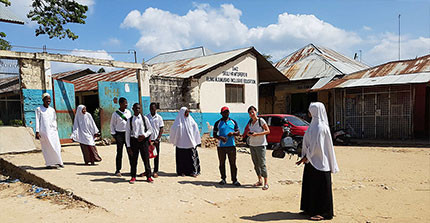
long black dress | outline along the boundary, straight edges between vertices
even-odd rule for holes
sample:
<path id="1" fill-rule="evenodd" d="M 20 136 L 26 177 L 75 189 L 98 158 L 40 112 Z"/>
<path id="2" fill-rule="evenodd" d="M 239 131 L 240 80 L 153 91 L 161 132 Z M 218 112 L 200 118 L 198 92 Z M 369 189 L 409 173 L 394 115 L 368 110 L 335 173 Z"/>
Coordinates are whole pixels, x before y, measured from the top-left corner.
<path id="1" fill-rule="evenodd" d="M 177 175 L 181 176 L 179 175 L 195 176 L 200 174 L 200 163 L 198 153 L 196 148 L 180 148 L 176 147 L 176 169 Z"/>
<path id="2" fill-rule="evenodd" d="M 333 201 L 332 192 L 331 171 L 320 171 L 314 168 L 311 163 L 307 163 L 304 168 L 302 185 L 301 204 L 300 209 L 310 216 L 320 215 L 326 219 L 333 219 Z"/>

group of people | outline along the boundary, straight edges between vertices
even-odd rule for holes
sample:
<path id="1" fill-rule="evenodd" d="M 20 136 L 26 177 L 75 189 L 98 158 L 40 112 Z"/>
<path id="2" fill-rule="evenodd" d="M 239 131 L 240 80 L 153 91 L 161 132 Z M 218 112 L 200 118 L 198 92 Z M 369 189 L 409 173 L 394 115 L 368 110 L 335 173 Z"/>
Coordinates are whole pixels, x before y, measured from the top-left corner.
<path id="1" fill-rule="evenodd" d="M 308 113 L 312 120 L 303 140 L 303 145 L 301 159 L 296 164 L 304 164 L 300 209 L 313 220 L 331 219 L 333 215 L 333 206 L 331 174 L 339 171 L 335 155 L 326 112 L 324 105 L 318 101 L 310 104 Z M 119 98 L 119 109 L 112 114 L 111 123 L 111 134 L 115 138 L 117 147 L 115 175 L 121 176 L 123 147 L 126 146 L 130 167 L 131 176 L 130 183 L 136 183 L 137 165 L 139 153 L 143 161 L 145 170 L 140 176 L 146 176 L 147 182 L 153 182 L 153 177 L 158 178 L 160 146 L 160 139 L 163 133 L 164 122 L 161 116 L 157 112 L 156 103 L 150 103 L 150 114 L 142 116 L 140 104 L 136 103 L 132 105 L 133 115 L 127 108 L 128 104 L 126 98 Z M 178 176 L 188 176 L 197 177 L 200 173 L 200 163 L 197 148 L 201 143 L 201 139 L 198 125 L 190 114 L 190 110 L 182 106 L 170 130 L 169 139 L 176 148 L 176 172 Z M 43 106 L 36 108 L 36 138 L 41 141 L 43 155 L 48 168 L 64 168 L 61 156 L 61 148 L 57 130 L 56 115 L 55 110 L 50 106 L 51 98 L 48 93 L 43 93 Z M 220 113 L 222 117 L 214 124 L 213 137 L 219 140 L 217 150 L 221 180 L 219 184 L 226 184 L 226 169 L 225 162 L 228 157 L 230 166 L 232 185 L 241 186 L 237 178 L 236 151 L 235 136 L 241 135 L 237 122 L 229 117 L 230 112 L 228 107 L 222 107 Z M 269 189 L 267 168 L 265 155 L 267 143 L 266 136 L 270 131 L 268 125 L 264 119 L 258 117 L 257 110 L 254 106 L 249 106 L 248 113 L 250 118 L 248 135 L 251 157 L 258 180 L 253 186 L 262 186 L 263 191 Z M 85 105 L 79 105 L 76 112 L 71 138 L 80 144 L 85 163 L 93 165 L 102 160 L 97 151 L 94 139 L 99 135 L 99 131 L 92 117 L 86 110 Z M 152 172 L 149 160 L 149 146 L 154 146 L 157 155 L 154 159 L 154 171 Z"/>

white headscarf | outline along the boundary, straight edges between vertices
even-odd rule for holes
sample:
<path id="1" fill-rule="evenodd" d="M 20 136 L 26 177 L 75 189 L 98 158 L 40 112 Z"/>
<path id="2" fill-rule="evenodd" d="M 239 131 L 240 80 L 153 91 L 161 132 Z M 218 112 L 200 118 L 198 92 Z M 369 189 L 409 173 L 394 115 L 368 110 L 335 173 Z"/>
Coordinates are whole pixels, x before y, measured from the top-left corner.
<path id="1" fill-rule="evenodd" d="M 199 130 L 199 128 L 197 124 L 194 120 L 190 114 L 187 118 L 184 115 L 187 109 L 186 107 L 182 107 L 179 112 L 171 128 L 169 136 L 170 142 L 180 148 L 193 148 L 200 144 L 201 144 L 201 140 Z"/>
<path id="2" fill-rule="evenodd" d="M 303 141 L 302 157 L 306 156 L 306 157 L 312 165 L 312 166 L 321 171 L 330 171 L 334 173 L 338 172 L 339 170 L 336 159 L 331 135 L 326 112 L 324 105 L 320 102 L 310 103 L 309 110 L 312 116 L 312 120 L 308 129 L 305 134 Z"/>
<path id="3" fill-rule="evenodd" d="M 74 121 L 73 130 L 71 137 L 73 140 L 83 144 L 88 145 L 94 146 L 95 144 L 94 138 L 94 134 L 98 133 L 99 131 L 90 113 L 86 112 L 85 114 L 82 113 L 82 109 L 86 107 L 83 105 L 79 105 L 77 109 Z"/>

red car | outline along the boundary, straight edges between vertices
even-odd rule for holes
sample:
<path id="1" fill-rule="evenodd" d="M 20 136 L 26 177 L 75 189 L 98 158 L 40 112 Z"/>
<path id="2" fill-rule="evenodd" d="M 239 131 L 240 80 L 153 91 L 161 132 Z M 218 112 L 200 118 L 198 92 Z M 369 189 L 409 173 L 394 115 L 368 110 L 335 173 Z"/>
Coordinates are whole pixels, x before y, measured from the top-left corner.
<path id="1" fill-rule="evenodd" d="M 300 136 L 304 136 L 305 132 L 308 128 L 309 124 L 308 122 L 300 118 L 293 115 L 285 114 L 264 114 L 257 117 L 262 118 L 266 121 L 268 125 L 271 133 L 266 136 L 268 143 L 271 144 L 280 143 L 283 132 L 283 126 L 290 126 L 291 134 Z M 249 130 L 249 126 L 247 125 L 244 132 L 243 138 L 246 143 L 247 134 Z"/>

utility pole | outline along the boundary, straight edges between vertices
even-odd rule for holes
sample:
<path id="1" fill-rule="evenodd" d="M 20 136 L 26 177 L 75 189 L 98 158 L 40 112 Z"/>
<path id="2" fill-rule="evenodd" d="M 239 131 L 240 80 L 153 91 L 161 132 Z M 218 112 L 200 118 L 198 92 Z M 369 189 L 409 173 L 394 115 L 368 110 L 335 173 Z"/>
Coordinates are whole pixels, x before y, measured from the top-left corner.
<path id="1" fill-rule="evenodd" d="M 400 50 L 400 26 L 401 14 L 399 14 L 398 17 L 398 30 L 399 28 L 398 32 L 399 30 L 398 43 L 398 60 L 400 60 L 400 55 L 401 57 Z"/>

